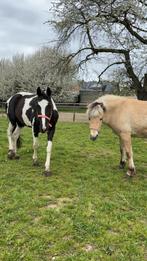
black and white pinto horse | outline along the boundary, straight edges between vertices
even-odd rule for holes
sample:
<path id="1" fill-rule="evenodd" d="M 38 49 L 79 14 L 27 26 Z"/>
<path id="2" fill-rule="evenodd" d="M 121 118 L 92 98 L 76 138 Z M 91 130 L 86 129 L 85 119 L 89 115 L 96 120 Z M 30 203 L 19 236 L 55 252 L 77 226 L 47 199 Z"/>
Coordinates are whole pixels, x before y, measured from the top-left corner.
<path id="1" fill-rule="evenodd" d="M 47 145 L 47 153 L 45 165 L 45 173 L 44 171 L 45 176 L 51 176 L 50 165 L 50 161 L 52 146 L 52 141 L 55 131 L 55 126 L 57 122 L 58 118 L 58 112 L 55 104 L 51 96 L 51 92 L 50 88 L 47 88 L 46 92 L 42 90 L 38 86 L 37 90 L 37 94 L 30 93 L 26 92 L 20 92 L 9 98 L 6 104 L 7 109 L 7 113 L 9 121 L 9 124 L 7 132 L 9 145 L 8 158 L 11 159 L 18 159 L 19 157 L 17 154 L 17 144 L 19 140 L 20 135 L 20 131 L 22 127 L 27 126 L 32 128 L 33 144 L 34 153 L 33 154 L 33 164 L 36 165 L 38 164 L 37 158 L 38 140 L 39 133 L 47 133 L 48 142 Z"/>

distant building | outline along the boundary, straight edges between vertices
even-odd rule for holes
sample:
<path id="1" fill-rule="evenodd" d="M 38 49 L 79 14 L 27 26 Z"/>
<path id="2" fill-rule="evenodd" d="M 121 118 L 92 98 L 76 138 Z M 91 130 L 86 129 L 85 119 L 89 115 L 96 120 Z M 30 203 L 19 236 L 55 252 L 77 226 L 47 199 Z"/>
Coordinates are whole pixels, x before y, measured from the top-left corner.
<path id="1" fill-rule="evenodd" d="M 107 81 L 102 81 L 104 82 L 99 83 L 96 81 L 80 81 L 79 83 L 75 83 L 70 86 L 71 87 L 66 90 L 67 89 L 62 89 L 62 91 L 58 94 L 54 98 L 56 102 L 65 103 L 85 103 L 87 104 L 93 101 L 99 97 L 107 93 L 115 93 L 113 92 L 117 90 L 117 87 L 115 83 Z"/>
<path id="2" fill-rule="evenodd" d="M 89 82 L 82 81 L 80 85 L 80 95 L 79 93 L 80 98 L 79 99 L 80 103 L 88 103 L 93 101 L 99 97 L 105 94 L 112 93 L 113 93 L 117 90 L 117 86 L 116 83 L 107 81 L 102 81 L 104 82 L 99 83 L 96 81 L 87 81 Z"/>
<path id="3" fill-rule="evenodd" d="M 94 90 L 88 89 L 86 90 L 80 90 L 80 103 L 89 103 L 93 101 L 102 95 L 102 91 L 100 90 Z"/>

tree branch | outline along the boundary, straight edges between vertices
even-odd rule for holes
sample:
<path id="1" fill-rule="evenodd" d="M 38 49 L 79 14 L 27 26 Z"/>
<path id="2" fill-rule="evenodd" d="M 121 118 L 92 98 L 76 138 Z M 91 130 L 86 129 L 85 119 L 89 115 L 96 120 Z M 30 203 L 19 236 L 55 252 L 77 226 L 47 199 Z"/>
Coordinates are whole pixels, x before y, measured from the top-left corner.
<path id="1" fill-rule="evenodd" d="M 95 54 L 102 53 L 107 53 L 120 54 L 124 55 L 125 59 L 125 61 L 121 63 L 124 63 L 127 71 L 128 76 L 132 79 L 134 86 L 134 87 L 136 90 L 141 88 L 142 87 L 141 83 L 138 78 L 136 74 L 134 72 L 131 62 L 130 55 L 130 51 L 128 50 L 121 49 L 105 48 L 94 48 L 94 50 L 91 50 L 91 48 L 90 47 L 88 48 L 84 48 L 79 50 L 75 53 L 72 54 L 68 56 L 70 58 L 69 61 L 73 60 L 71 59 L 73 58 L 83 51 L 88 50 L 93 51 L 88 55 L 91 56 Z M 109 65 L 107 69 L 110 67 Z M 120 63 L 119 61 L 118 64 L 120 64 Z"/>
<path id="2" fill-rule="evenodd" d="M 82 10 L 80 9 L 79 9 L 84 20 L 85 20 L 86 30 L 89 42 L 90 45 L 93 51 L 94 48 L 94 45 L 91 37 L 90 30 L 88 24 L 90 20 L 87 20 Z"/>
<path id="3" fill-rule="evenodd" d="M 131 53 L 127 52 L 124 54 L 125 58 L 125 65 L 127 72 L 128 76 L 132 79 L 134 86 L 135 89 L 137 90 L 141 88 L 142 87 L 141 83 L 138 78 L 136 74 L 135 74 L 131 63 L 130 54 Z"/>
<path id="4" fill-rule="evenodd" d="M 99 81 L 97 82 L 99 83 L 102 75 L 111 67 L 115 65 L 123 64 L 126 62 L 117 62 L 113 63 L 107 66 L 98 76 Z"/>
<path id="5" fill-rule="evenodd" d="M 147 30 L 141 28 L 134 25 L 132 25 L 132 27 L 142 32 L 143 32 L 147 33 Z"/>
<path id="6" fill-rule="evenodd" d="M 147 39 L 144 38 L 137 33 L 137 32 L 133 30 L 131 25 L 128 19 L 126 18 L 122 21 L 119 20 L 119 23 L 123 24 L 128 31 L 129 31 L 131 35 L 138 39 L 138 40 L 144 44 L 147 44 Z"/>

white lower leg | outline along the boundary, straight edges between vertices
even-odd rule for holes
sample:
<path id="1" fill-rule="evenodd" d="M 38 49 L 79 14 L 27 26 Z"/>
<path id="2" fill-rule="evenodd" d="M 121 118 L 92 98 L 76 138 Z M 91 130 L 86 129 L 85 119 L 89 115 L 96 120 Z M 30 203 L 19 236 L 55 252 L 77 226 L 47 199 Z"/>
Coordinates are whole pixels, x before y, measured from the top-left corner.
<path id="1" fill-rule="evenodd" d="M 34 137 L 33 135 L 33 150 L 34 148 L 33 157 L 33 161 L 36 162 L 38 157 L 37 156 L 37 152 L 39 144 L 38 143 L 38 137 Z"/>
<path id="2" fill-rule="evenodd" d="M 133 162 L 133 157 L 131 156 L 128 162 L 129 169 L 135 169 L 134 160 Z"/>
<path id="3" fill-rule="evenodd" d="M 13 149 L 15 154 L 16 154 L 17 148 L 17 139 L 19 138 L 20 134 L 20 128 L 17 126 L 15 130 L 12 135 L 13 145 Z"/>
<path id="4" fill-rule="evenodd" d="M 45 165 L 45 171 L 50 171 L 50 161 L 51 155 L 52 145 L 52 141 L 48 141 L 47 148 L 47 153 Z"/>
<path id="5" fill-rule="evenodd" d="M 131 151 L 129 155 L 128 156 L 128 168 L 129 166 L 127 173 L 127 175 L 131 176 L 135 174 L 135 167 L 133 159 L 133 153 L 131 148 Z"/>
<path id="6" fill-rule="evenodd" d="M 12 151 L 14 150 L 14 145 L 12 137 L 12 132 L 14 127 L 10 122 L 7 130 L 7 134 L 9 146 L 9 150 L 13 150 Z"/>
<path id="7" fill-rule="evenodd" d="M 122 162 L 126 162 L 126 153 L 124 148 L 122 148 Z"/>

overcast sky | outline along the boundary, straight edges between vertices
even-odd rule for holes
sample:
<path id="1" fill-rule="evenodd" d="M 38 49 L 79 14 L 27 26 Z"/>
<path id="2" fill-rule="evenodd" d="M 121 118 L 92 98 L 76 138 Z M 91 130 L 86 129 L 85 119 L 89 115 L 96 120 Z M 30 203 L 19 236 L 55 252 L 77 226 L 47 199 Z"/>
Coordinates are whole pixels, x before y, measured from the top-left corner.
<path id="1" fill-rule="evenodd" d="M 53 39 L 53 32 L 50 30 L 48 25 L 43 23 L 48 19 L 50 15 L 49 10 L 51 3 L 55 0 L 0 0 L 0 58 L 10 58 L 14 55 L 18 53 L 30 54 L 39 48 L 46 44 Z"/>
<path id="2" fill-rule="evenodd" d="M 52 13 L 49 11 L 51 7 L 51 3 L 55 2 L 57 0 L 0 0 L 0 59 L 5 58 L 10 58 L 17 54 L 22 54 L 26 55 L 31 54 L 43 46 L 46 45 L 55 38 L 55 35 L 51 29 L 48 24 L 45 24 L 46 21 L 51 18 Z M 91 80 L 97 77 L 95 71 L 98 71 L 99 67 L 97 67 L 94 62 L 93 64 L 88 65 L 88 71 L 85 69 L 79 73 L 81 78 Z M 75 40 L 72 44 L 72 49 L 74 49 L 78 43 Z"/>

